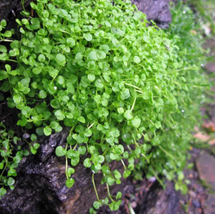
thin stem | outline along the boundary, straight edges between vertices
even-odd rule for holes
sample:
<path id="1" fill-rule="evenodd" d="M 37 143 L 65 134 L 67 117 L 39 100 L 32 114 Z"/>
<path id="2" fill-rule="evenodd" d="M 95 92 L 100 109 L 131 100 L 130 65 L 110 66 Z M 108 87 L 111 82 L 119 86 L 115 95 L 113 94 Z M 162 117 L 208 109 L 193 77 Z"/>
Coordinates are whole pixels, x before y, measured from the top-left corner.
<path id="1" fill-rule="evenodd" d="M 136 141 L 134 134 L 132 133 L 133 138 L 136 146 L 139 147 L 140 147 Z"/>
<path id="2" fill-rule="evenodd" d="M 185 68 L 177 69 L 177 71 L 186 70 L 195 69 L 195 67 L 187 67 L 189 68 Z"/>
<path id="3" fill-rule="evenodd" d="M 94 179 L 94 173 L 92 173 L 92 181 L 95 193 L 96 193 L 97 200 L 100 201 L 97 191 Z"/>
<path id="4" fill-rule="evenodd" d="M 152 170 L 154 175 L 159 182 L 162 186 L 163 188 L 164 186 L 164 185 L 162 181 L 161 181 L 152 167 L 151 168 Z"/>
<path id="5" fill-rule="evenodd" d="M 76 144 L 73 149 L 74 150 L 75 150 L 78 144 Z"/>
<path id="6" fill-rule="evenodd" d="M 159 145 L 157 146 L 165 153 L 169 156 L 174 160 L 177 158 L 175 157 L 174 157 L 164 149 Z"/>
<path id="7" fill-rule="evenodd" d="M 66 158 L 66 163 L 65 172 L 67 179 L 69 179 L 68 172 L 67 174 L 68 168 L 68 160 L 67 156 L 65 156 Z M 67 150 L 68 144 L 67 142 L 65 150 Z"/>
<path id="8" fill-rule="evenodd" d="M 133 111 L 135 104 L 136 100 L 136 96 L 135 98 L 131 109 L 131 111 Z"/>
<path id="9" fill-rule="evenodd" d="M 108 194 L 108 195 L 112 202 L 114 202 L 114 201 L 111 196 L 109 188 L 109 185 L 106 183 Z"/>
<path id="10" fill-rule="evenodd" d="M 18 62 L 15 60 L 9 59 L 5 61 L 17 62 L 16 63 Z"/>
<path id="11" fill-rule="evenodd" d="M 121 159 L 122 164 L 125 170 L 126 170 L 126 167 L 124 161 Z"/>
<path id="12" fill-rule="evenodd" d="M 142 90 L 138 87 L 131 84 L 125 83 L 125 85 L 135 88 L 141 91 Z"/>
<path id="13" fill-rule="evenodd" d="M 1 177 L 6 169 L 8 163 L 8 159 L 6 157 L 5 161 L 5 165 L 4 168 L 1 173 Z"/>
<path id="14" fill-rule="evenodd" d="M 95 123 L 91 124 L 88 128 L 89 130 L 94 124 Z"/>
<path id="15" fill-rule="evenodd" d="M 0 42 L 13 42 L 13 40 L 3 39 L 5 40 L 0 40 Z"/>
<path id="16" fill-rule="evenodd" d="M 140 93 L 143 94 L 143 92 L 139 90 L 135 90 L 135 91 Z"/>

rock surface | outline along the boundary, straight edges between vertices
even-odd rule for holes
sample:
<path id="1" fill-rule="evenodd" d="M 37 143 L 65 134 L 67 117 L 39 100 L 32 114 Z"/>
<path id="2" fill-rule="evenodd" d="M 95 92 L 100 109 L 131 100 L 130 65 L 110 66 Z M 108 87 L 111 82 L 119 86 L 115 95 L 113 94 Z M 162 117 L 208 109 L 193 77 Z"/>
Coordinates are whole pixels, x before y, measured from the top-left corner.
<path id="1" fill-rule="evenodd" d="M 1 0 L 0 3 L 0 20 L 4 19 L 8 19 L 8 17 L 12 11 L 13 10 L 14 12 L 13 16 L 17 14 L 16 13 L 20 12 L 22 9 L 22 0 Z M 25 7 L 29 5 L 29 3 L 33 0 L 25 0 L 24 3 Z"/>
<path id="2" fill-rule="evenodd" d="M 206 185 L 211 186 L 215 191 L 215 158 L 211 155 L 204 151 L 199 155 L 199 156 L 196 162 L 197 169 L 199 173 L 199 176 L 202 181 L 206 183 Z"/>
<path id="3" fill-rule="evenodd" d="M 145 203 L 143 202 L 139 212 L 137 213 L 142 214 L 172 214 L 177 213 L 177 212 L 179 208 L 180 193 L 179 191 L 175 191 L 173 182 L 167 182 L 166 188 L 165 190 L 161 189 L 156 189 L 157 193 L 156 193 L 154 198 L 152 197 L 152 193 L 151 191 L 146 199 L 145 197 Z M 148 204 L 150 201 L 154 201 L 155 205 L 153 206 L 148 206 Z"/>
<path id="4" fill-rule="evenodd" d="M 204 214 L 215 214 L 215 195 L 213 194 L 208 194 L 206 199 L 202 201 L 202 205 L 204 212 Z"/>
<path id="5" fill-rule="evenodd" d="M 1 0 L 0 5 L 0 20 L 5 19 L 11 11 L 12 10 L 16 7 L 18 0 Z"/>
<path id="6" fill-rule="evenodd" d="M 50 138 L 44 138 L 40 140 L 41 147 L 36 155 L 31 155 L 23 159 L 18 169 L 18 174 L 16 181 L 15 189 L 13 191 L 9 191 L 0 201 L 0 206 L 1 214 L 16 214 L 20 213 L 25 214 L 45 214 L 50 213 L 55 214 L 85 214 L 92 205 L 96 198 L 92 182 L 92 172 L 81 164 L 83 160 L 75 168 L 76 173 L 72 176 L 75 180 L 75 185 L 71 188 L 67 188 L 65 185 L 66 178 L 65 173 L 65 161 L 64 157 L 60 158 L 56 157 L 55 152 L 55 148 L 59 145 L 64 146 L 66 138 L 68 134 L 68 129 L 61 132 L 51 135 Z M 97 187 L 98 193 L 101 198 L 106 198 L 107 192 L 104 185 L 100 185 L 102 174 L 95 174 L 95 182 Z M 127 183 L 125 179 L 121 185 L 117 185 L 110 189 L 112 193 L 121 190 Z M 121 165 L 116 165 L 119 163 L 114 163 L 113 168 L 124 169 Z"/>
<path id="7" fill-rule="evenodd" d="M 172 19 L 171 18 L 171 14 L 169 8 L 169 0 L 131 0 L 137 7 L 138 9 L 147 15 L 147 19 L 149 20 L 153 20 L 159 27 L 163 28 L 167 28 L 169 25 Z"/>

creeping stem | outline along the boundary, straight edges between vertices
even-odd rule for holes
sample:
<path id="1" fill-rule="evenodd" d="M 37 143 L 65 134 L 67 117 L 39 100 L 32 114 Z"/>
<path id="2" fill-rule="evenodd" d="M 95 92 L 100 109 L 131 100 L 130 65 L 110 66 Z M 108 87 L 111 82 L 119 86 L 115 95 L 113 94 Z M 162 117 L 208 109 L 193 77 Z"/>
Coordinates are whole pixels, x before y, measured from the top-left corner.
<path id="1" fill-rule="evenodd" d="M 92 173 L 92 181 L 95 193 L 96 193 L 97 200 L 100 201 L 96 187 L 94 179 L 94 173 Z"/>

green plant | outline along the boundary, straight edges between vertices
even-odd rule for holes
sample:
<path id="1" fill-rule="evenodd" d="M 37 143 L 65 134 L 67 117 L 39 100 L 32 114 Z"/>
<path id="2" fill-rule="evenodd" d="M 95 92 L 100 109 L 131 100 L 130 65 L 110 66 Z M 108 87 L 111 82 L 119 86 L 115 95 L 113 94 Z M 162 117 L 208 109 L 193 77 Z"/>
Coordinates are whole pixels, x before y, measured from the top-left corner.
<path id="1" fill-rule="evenodd" d="M 207 25 L 205 26 L 209 27 L 213 34 L 214 36 L 215 30 L 215 23 L 214 25 L 215 12 L 214 14 L 215 5 L 213 0 L 209 0 L 206 2 L 205 2 L 202 0 L 188 0 L 188 3 L 193 6 L 194 6 L 195 9 L 197 14 L 200 18 L 201 22 L 202 25 Z M 201 27 L 204 28 L 203 26 Z"/>
<path id="2" fill-rule="evenodd" d="M 15 181 L 13 177 L 17 176 L 16 169 L 21 160 L 24 155 L 28 155 L 28 151 L 26 150 L 22 150 L 21 146 L 15 147 L 17 145 L 17 141 L 20 140 L 18 137 L 14 136 L 14 132 L 12 130 L 6 131 L 6 127 L 4 126 L 2 122 L 0 124 L 0 169 L 2 170 L 0 176 L 0 187 L 1 185 L 0 192 L 0 199 L 5 193 L 6 195 L 6 190 L 4 187 L 9 185 L 10 189 L 14 189 L 14 185 Z"/>
<path id="3" fill-rule="evenodd" d="M 144 167 L 148 177 L 155 176 L 160 180 L 158 176 L 161 172 L 170 180 L 178 178 L 176 187 L 186 192 L 186 185 L 181 185 L 185 179 L 182 170 L 186 160 L 186 152 L 189 147 L 188 143 L 191 138 L 190 132 L 196 119 L 198 107 L 194 101 L 198 100 L 204 84 L 198 60 L 202 59 L 202 52 L 198 42 L 196 47 L 189 43 L 184 48 L 183 37 L 174 33 L 174 25 L 168 33 L 161 30 L 154 25 L 148 28 L 145 15 L 132 6 L 130 1 L 90 0 L 79 1 L 63 0 L 39 0 L 31 5 L 39 17 L 32 18 L 25 10 L 26 18 L 17 21 L 21 37 L 20 41 L 9 39 L 15 31 L 2 31 L 6 25 L 5 21 L 1 22 L 1 40 L 5 42 L 11 42 L 9 52 L 4 44 L 0 46 L 0 60 L 5 61 L 5 69 L 0 72 L 0 80 L 4 80 L 0 90 L 4 92 L 10 91 L 12 97 L 7 99 L 9 107 L 15 107 L 20 110 L 18 125 L 30 129 L 35 126 L 37 134 L 49 136 L 52 132 L 60 132 L 65 125 L 71 128 L 65 146 L 57 146 L 56 155 L 60 157 L 65 155 L 66 165 L 66 187 L 73 187 L 74 181 L 72 174 L 76 172 L 74 168 L 80 161 L 80 156 L 88 152 L 89 156 L 83 162 L 84 166 L 92 169 L 92 180 L 98 200 L 93 204 L 96 209 L 103 204 L 108 204 L 111 210 L 118 210 L 120 203 L 121 192 L 114 197 L 110 194 L 109 186 L 121 183 L 121 177 L 127 178 L 135 167 L 135 160 L 140 159 L 139 169 Z M 106 184 L 109 198 L 99 199 L 94 180 L 94 173 L 103 172 L 103 180 Z M 110 161 L 120 161 L 124 168 L 123 176 L 116 168 L 113 172 L 110 167 Z M 190 34 L 191 42 L 198 41 L 194 35 Z M 16 68 L 10 65 L 8 61 L 18 64 Z M 143 143 L 138 142 L 143 137 Z"/>

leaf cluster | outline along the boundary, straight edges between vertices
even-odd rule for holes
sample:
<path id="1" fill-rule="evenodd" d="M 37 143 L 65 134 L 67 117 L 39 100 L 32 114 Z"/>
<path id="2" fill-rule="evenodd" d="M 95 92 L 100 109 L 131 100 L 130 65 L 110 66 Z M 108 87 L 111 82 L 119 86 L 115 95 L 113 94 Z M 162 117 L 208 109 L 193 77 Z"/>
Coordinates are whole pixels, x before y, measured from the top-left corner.
<path id="1" fill-rule="evenodd" d="M 133 170 L 144 168 L 148 176 L 158 176 L 162 172 L 170 181 L 177 176 L 180 183 L 184 179 L 182 171 L 186 158 L 186 152 L 189 147 L 190 131 L 193 127 L 192 121 L 196 121 L 196 114 L 198 107 L 195 103 L 199 98 L 203 84 L 200 66 L 196 62 L 201 59 L 202 53 L 195 36 L 189 33 L 192 38 L 185 48 L 182 31 L 176 34 L 173 24 L 169 33 L 159 29 L 154 25 L 149 27 L 145 15 L 132 6 L 130 1 L 115 0 L 113 4 L 111 0 L 100 0 L 96 1 L 88 0 L 81 1 L 61 0 L 39 0 L 35 3 L 30 4 L 38 16 L 33 18 L 25 12 L 26 18 L 17 21 L 21 38 L 20 40 L 9 40 L 14 31 L 0 34 L 2 41 L 10 42 L 10 51 L 4 45 L 0 45 L 0 60 L 5 62 L 5 69 L 1 70 L 0 78 L 3 82 L 0 88 L 2 92 L 10 91 L 11 97 L 7 99 L 9 108 L 15 107 L 20 110 L 18 125 L 30 129 L 35 126 L 37 135 L 50 135 L 54 132 L 60 132 L 64 126 L 71 127 L 65 146 L 57 146 L 55 155 L 66 158 L 66 165 L 67 187 L 72 187 L 74 183 L 72 176 L 75 172 L 74 168 L 80 161 L 80 155 L 88 154 L 83 163 L 85 167 L 90 168 L 93 173 L 103 172 L 103 180 L 107 185 L 109 199 L 99 200 L 93 204 L 96 209 L 102 204 L 107 204 L 111 201 L 109 205 L 112 210 L 118 210 L 120 202 L 114 200 L 109 191 L 109 186 L 121 183 L 121 177 L 127 178 Z M 109 164 L 113 161 L 120 161 L 124 168 L 123 175 L 117 170 L 112 171 Z M 18 67 L 12 68 L 8 61 L 16 62 Z M 141 159 L 139 165 L 135 165 L 135 159 Z M 1 27 L 5 28 L 5 21 L 1 21 Z M 185 32 L 190 31 L 189 25 L 186 29 L 182 26 Z M 119 192 L 115 199 L 121 198 Z M 197 48 L 192 47 L 197 44 Z"/>
<path id="2" fill-rule="evenodd" d="M 30 153 L 26 150 L 22 150 L 21 146 L 14 147 L 17 145 L 17 141 L 20 140 L 18 137 L 14 136 L 14 132 L 12 130 L 6 131 L 6 127 L 4 126 L 2 122 L 0 124 L 0 168 L 1 172 L 0 177 L 0 187 L 1 185 L 0 192 L 0 198 L 4 195 L 6 194 L 6 189 L 3 187 L 10 187 L 10 189 L 14 189 L 15 180 L 14 178 L 17 174 L 16 169 L 22 159 L 22 157 L 27 155 Z"/>

